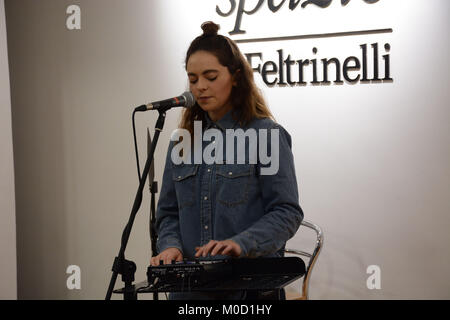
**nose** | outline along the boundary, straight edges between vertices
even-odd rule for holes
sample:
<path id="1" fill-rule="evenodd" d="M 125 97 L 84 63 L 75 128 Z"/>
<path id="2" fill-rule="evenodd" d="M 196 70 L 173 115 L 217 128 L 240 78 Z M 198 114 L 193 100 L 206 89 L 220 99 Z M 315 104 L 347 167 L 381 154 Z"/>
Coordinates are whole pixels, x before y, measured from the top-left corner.
<path id="1" fill-rule="evenodd" d="M 200 91 L 204 91 L 208 88 L 208 84 L 206 80 L 207 79 L 205 79 L 201 77 L 201 78 L 198 79 L 196 85 L 196 89 Z"/>

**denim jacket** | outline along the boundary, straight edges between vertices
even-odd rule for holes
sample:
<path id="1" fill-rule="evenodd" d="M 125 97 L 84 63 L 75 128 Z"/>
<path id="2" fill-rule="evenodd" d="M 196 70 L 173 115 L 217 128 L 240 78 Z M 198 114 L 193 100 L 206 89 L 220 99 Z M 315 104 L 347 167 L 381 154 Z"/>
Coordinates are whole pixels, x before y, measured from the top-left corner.
<path id="1" fill-rule="evenodd" d="M 203 131 L 214 128 L 223 133 L 223 163 L 196 163 L 192 161 L 188 163 L 174 164 L 171 157 L 174 141 L 170 142 L 167 154 L 161 191 L 156 212 L 158 239 L 157 246 L 159 252 L 171 247 L 178 248 L 186 259 L 194 259 L 195 247 L 205 245 L 211 240 L 220 240 L 231 239 L 240 245 L 243 257 L 281 257 L 286 241 L 295 234 L 303 218 L 303 213 L 300 206 L 290 136 L 288 132 L 278 124 L 269 119 L 254 119 L 244 129 L 234 120 L 230 111 L 223 118 L 216 122 L 211 121 L 207 115 Z M 258 159 L 252 162 L 249 157 L 249 143 L 245 144 L 245 163 L 241 164 L 236 161 L 228 161 L 225 149 L 227 139 L 225 133 L 227 129 L 239 129 L 248 130 L 249 128 L 257 130 L 266 128 L 269 138 L 266 140 L 271 141 L 271 129 L 278 129 L 279 137 L 279 167 L 276 174 L 262 174 L 262 169 L 269 166 Z M 240 155 L 236 139 L 233 139 L 235 160 Z M 202 151 L 207 147 L 210 141 L 202 141 Z M 273 155 L 271 143 L 265 147 Z M 262 147 L 258 143 L 258 150 Z"/>

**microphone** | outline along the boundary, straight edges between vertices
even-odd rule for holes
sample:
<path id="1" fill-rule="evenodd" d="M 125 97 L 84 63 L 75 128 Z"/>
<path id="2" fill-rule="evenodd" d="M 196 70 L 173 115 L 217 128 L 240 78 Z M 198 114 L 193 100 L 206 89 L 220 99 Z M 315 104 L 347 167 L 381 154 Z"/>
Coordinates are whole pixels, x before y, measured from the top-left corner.
<path id="1" fill-rule="evenodd" d="M 191 108 L 195 103 L 195 99 L 191 92 L 187 91 L 180 96 L 164 100 L 154 102 L 139 106 L 135 108 L 135 111 L 140 111 L 140 112 L 144 111 L 153 110 L 166 110 L 170 109 L 174 107 L 184 107 Z"/>

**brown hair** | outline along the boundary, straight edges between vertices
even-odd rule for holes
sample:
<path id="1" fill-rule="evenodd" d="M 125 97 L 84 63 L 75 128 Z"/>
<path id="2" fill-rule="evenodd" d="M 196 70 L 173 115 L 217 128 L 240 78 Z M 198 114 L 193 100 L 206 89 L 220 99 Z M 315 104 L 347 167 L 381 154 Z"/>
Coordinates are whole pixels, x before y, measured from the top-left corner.
<path id="1" fill-rule="evenodd" d="M 202 24 L 203 34 L 194 39 L 188 48 L 185 61 L 186 69 L 189 58 L 192 54 L 200 50 L 209 52 L 215 55 L 223 66 L 227 67 L 231 75 L 235 75 L 236 86 L 233 86 L 231 94 L 231 103 L 233 107 L 233 118 L 239 121 L 242 128 L 246 125 L 254 118 L 273 118 L 272 114 L 267 106 L 259 89 L 254 82 L 253 73 L 251 67 L 240 51 L 235 42 L 227 37 L 218 34 L 219 25 L 209 21 Z M 196 102 L 193 107 L 184 109 L 179 127 L 186 129 L 193 135 L 194 121 L 205 121 L 206 114 Z M 239 119 L 236 118 L 239 112 Z"/>

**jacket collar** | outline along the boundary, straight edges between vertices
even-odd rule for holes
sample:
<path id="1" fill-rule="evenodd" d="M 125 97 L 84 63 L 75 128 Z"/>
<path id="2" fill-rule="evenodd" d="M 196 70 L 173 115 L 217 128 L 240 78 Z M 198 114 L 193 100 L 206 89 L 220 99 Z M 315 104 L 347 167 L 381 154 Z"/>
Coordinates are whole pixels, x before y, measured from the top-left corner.
<path id="1" fill-rule="evenodd" d="M 208 114 L 206 112 L 206 129 L 212 128 L 216 127 L 224 131 L 227 129 L 233 129 L 238 125 L 238 121 L 233 119 L 233 109 L 232 109 L 224 115 L 221 119 L 215 122 L 211 120 Z"/>

